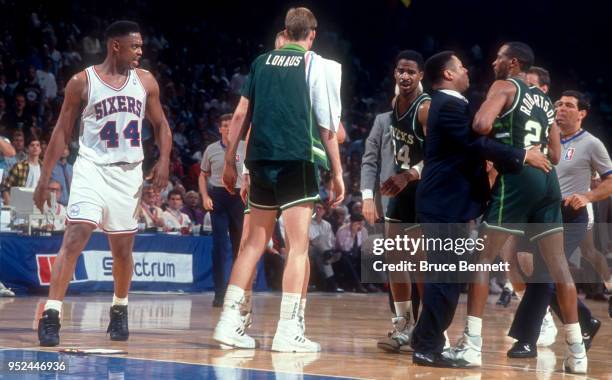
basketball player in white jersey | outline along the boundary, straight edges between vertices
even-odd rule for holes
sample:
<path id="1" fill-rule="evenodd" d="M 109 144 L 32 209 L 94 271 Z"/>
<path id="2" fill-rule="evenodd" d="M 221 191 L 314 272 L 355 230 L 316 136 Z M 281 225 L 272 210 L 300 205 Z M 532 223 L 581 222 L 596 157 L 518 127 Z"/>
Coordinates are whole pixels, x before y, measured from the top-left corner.
<path id="1" fill-rule="evenodd" d="M 53 167 L 71 138 L 73 126 L 80 115 L 79 152 L 75 165 L 67 213 L 68 223 L 60 250 L 53 266 L 49 295 L 38 328 L 40 346 L 58 346 L 62 302 L 75 269 L 76 262 L 94 230 L 99 227 L 107 234 L 113 258 L 114 293 L 108 330 L 111 340 L 127 340 L 129 335 L 127 312 L 128 292 L 133 271 L 132 249 L 137 225 L 136 215 L 143 182 L 142 164 L 143 156 L 141 137 L 142 120 L 146 117 L 152 125 L 161 156 L 151 172 L 153 185 L 162 189 L 167 183 L 172 136 L 160 103 L 158 83 L 150 72 L 137 68 L 142 54 L 142 41 L 138 24 L 128 21 L 117 21 L 110 25 L 105 32 L 107 54 L 103 64 L 89 67 L 72 77 L 66 86 L 64 102 L 45 155 L 40 180 L 34 194 L 34 201 L 41 211 L 47 196 L 46 190 Z"/>

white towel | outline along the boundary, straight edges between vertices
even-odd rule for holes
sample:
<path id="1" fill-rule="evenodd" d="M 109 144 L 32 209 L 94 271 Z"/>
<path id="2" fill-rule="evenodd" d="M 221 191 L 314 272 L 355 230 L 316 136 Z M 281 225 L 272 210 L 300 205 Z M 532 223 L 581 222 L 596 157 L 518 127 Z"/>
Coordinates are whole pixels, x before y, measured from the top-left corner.
<path id="1" fill-rule="evenodd" d="M 332 60 L 326 59 L 313 52 L 307 52 L 306 74 L 310 92 L 310 97 L 314 115 L 319 126 L 335 132 L 338 130 L 341 116 L 341 105 L 340 90 L 342 73 L 340 64 Z"/>

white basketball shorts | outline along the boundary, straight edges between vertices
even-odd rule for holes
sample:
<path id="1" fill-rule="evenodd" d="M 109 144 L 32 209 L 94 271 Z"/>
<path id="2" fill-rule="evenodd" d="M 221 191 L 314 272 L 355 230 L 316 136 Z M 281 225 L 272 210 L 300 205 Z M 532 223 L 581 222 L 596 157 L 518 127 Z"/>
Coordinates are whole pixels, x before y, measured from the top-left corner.
<path id="1" fill-rule="evenodd" d="M 141 195 L 143 182 L 142 163 L 99 165 L 79 155 L 73 167 L 73 177 L 71 185 L 67 210 L 67 219 L 69 223 L 89 223 L 99 227 L 108 234 L 132 233 L 137 232 L 137 212 Z"/>

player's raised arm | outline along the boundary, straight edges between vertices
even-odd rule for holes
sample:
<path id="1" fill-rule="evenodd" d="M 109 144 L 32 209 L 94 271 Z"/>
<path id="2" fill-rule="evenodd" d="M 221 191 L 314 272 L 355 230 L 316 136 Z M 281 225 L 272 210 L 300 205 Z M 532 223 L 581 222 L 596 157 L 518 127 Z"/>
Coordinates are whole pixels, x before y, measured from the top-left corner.
<path id="1" fill-rule="evenodd" d="M 473 130 L 480 135 L 488 135 L 491 131 L 496 118 L 503 113 L 503 110 L 509 108 L 514 98 L 516 91 L 516 87 L 510 82 L 503 80 L 496 80 L 489 90 L 485 101 L 481 106 L 474 118 L 473 125 Z"/>
<path id="2" fill-rule="evenodd" d="M 152 183 L 155 188 L 159 189 L 163 188 L 167 185 L 168 177 L 170 152 L 172 148 L 172 136 L 171 131 L 160 101 L 160 93 L 159 86 L 156 80 L 150 72 L 143 70 L 136 70 L 147 92 L 146 117 L 153 127 L 156 143 L 160 151 L 160 155 L 159 159 L 152 170 Z"/>
<path id="3" fill-rule="evenodd" d="M 234 189 L 237 179 L 237 173 L 235 159 L 239 141 L 249 128 L 251 121 L 250 103 L 248 98 L 242 96 L 233 114 L 230 126 L 229 137 L 229 141 L 225 155 L 225 163 L 223 173 L 223 183 L 228 192 L 232 194 L 234 193 Z"/>
<path id="4" fill-rule="evenodd" d="M 37 207 L 42 211 L 47 195 L 47 188 L 51 175 L 53 169 L 65 148 L 70 142 L 74 125 L 81 111 L 81 105 L 83 100 L 86 96 L 87 88 L 87 80 L 85 72 L 82 71 L 72 77 L 67 84 L 65 91 L 65 96 L 59 116 L 56 125 L 53 130 L 52 135 L 47 147 L 42 165 L 40 177 L 34 193 L 34 201 Z"/>

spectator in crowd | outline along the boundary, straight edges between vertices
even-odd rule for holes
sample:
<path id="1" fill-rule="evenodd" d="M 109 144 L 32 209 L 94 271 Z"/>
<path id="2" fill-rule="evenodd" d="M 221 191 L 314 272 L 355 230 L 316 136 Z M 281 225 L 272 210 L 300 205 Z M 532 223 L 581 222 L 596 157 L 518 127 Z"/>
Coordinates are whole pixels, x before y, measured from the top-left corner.
<path id="1" fill-rule="evenodd" d="M 206 212 L 203 208 L 200 203 L 200 197 L 198 193 L 194 191 L 189 191 L 184 196 L 185 200 L 185 204 L 181 210 L 184 214 L 188 215 L 193 224 L 202 226 Z"/>
<path id="2" fill-rule="evenodd" d="M 361 270 L 361 248 L 368 236 L 368 232 L 364 225 L 365 220 L 362 214 L 354 214 L 350 216 L 350 223 L 341 226 L 336 234 L 336 244 L 337 248 L 342 254 L 341 260 L 342 260 L 346 286 L 357 291 L 363 291 L 360 274 Z M 375 286 L 369 284 L 367 289 L 373 292 L 378 291 Z"/>
<path id="3" fill-rule="evenodd" d="M 15 96 L 14 103 L 14 108 L 3 117 L 2 122 L 5 125 L 6 131 L 4 132 L 11 136 L 16 130 L 20 129 L 27 133 L 31 124 L 31 117 L 26 110 L 26 99 L 24 94 L 20 93 Z"/>
<path id="4" fill-rule="evenodd" d="M 140 205 L 140 217 L 144 222 L 146 229 L 153 229 L 162 228 L 165 226 L 163 216 L 163 210 L 155 203 L 159 193 L 149 184 L 145 184 L 144 187 Z"/>
<path id="5" fill-rule="evenodd" d="M 13 134 L 12 140 L 12 144 L 15 150 L 15 154 L 14 159 L 15 159 L 15 163 L 27 159 L 28 155 L 25 148 L 25 138 L 24 134 L 20 129 Z"/>
<path id="6" fill-rule="evenodd" d="M 15 150 L 9 139 L 4 137 L 0 134 L 0 183 L 13 165 L 15 153 Z M 0 196 L 0 206 L 4 203 Z"/>
<path id="7" fill-rule="evenodd" d="M 67 207 L 68 202 L 71 183 L 72 178 L 73 174 L 73 166 L 68 162 L 68 158 L 70 155 L 70 149 L 66 146 L 53 170 L 52 169 L 51 179 L 60 183 L 62 191 L 61 195 L 58 199 L 59 203 Z"/>
<path id="8" fill-rule="evenodd" d="M 48 190 L 50 193 L 55 195 L 55 197 L 49 197 L 48 204 L 45 205 L 43 225 L 43 228 L 49 231 L 61 231 L 65 229 L 66 213 L 66 207 L 58 201 L 62 194 L 62 185 L 57 181 L 51 179 L 48 186 Z"/>
<path id="9" fill-rule="evenodd" d="M 4 128 L 2 120 L 7 113 L 7 108 L 6 99 L 4 93 L 3 84 L 5 89 L 7 84 L 2 82 L 3 78 L 5 82 L 5 76 L 2 74 L 0 74 L 0 132 L 3 132 L 3 128 Z"/>
<path id="10" fill-rule="evenodd" d="M 188 215 L 180 211 L 182 210 L 184 198 L 182 194 L 178 189 L 174 189 L 168 193 L 168 208 L 162 214 L 166 230 L 171 231 L 181 231 L 186 228 L 190 228 L 192 223 Z"/>
<path id="11" fill-rule="evenodd" d="M 214 306 L 222 306 L 226 285 L 224 273 L 224 260 L 228 255 L 228 231 L 231 244 L 231 250 L 233 258 L 237 257 L 242 232 L 244 205 L 240 197 L 241 176 L 238 177 L 234 194 L 230 194 L 223 185 L 222 179 L 225 151 L 229 138 L 229 127 L 233 114 L 224 114 L 219 119 L 219 131 L 221 135 L 221 140 L 209 145 L 204 152 L 201 164 L 201 171 L 199 179 L 199 187 L 205 209 L 211 212 L 213 243 L 213 266 L 215 290 Z M 240 141 L 236 156 L 236 167 L 242 170 L 246 150 L 244 142 Z"/>
<path id="12" fill-rule="evenodd" d="M 40 177 L 41 159 L 40 161 L 41 149 L 41 143 L 37 138 L 33 138 L 28 145 L 28 159 L 19 162 L 13 166 L 8 175 L 4 180 L 2 184 L 2 193 L 4 204 L 10 204 L 10 189 L 13 187 L 18 187 L 35 188 Z"/>
<path id="13" fill-rule="evenodd" d="M 57 96 L 57 83 L 55 77 L 53 73 L 53 62 L 50 58 L 46 58 L 44 68 L 36 71 L 37 80 L 39 85 L 42 90 L 43 98 L 44 101 L 47 102 L 53 101 Z"/>
<path id="14" fill-rule="evenodd" d="M 334 275 L 332 264 L 338 261 L 341 257 L 341 252 L 334 251 L 335 245 L 335 236 L 332 230 L 331 224 L 322 218 L 326 212 L 325 206 L 318 202 L 315 206 L 315 215 L 312 220 L 309 230 L 309 256 L 311 259 L 311 265 L 317 269 L 316 272 L 323 281 L 324 290 L 332 292 L 343 292 L 344 290 L 340 288 Z"/>
<path id="15" fill-rule="evenodd" d="M 347 221 L 348 216 L 348 212 L 346 206 L 341 205 L 332 209 L 329 217 L 329 221 L 332 227 L 332 231 L 336 234 L 341 226 L 343 226 Z"/>

